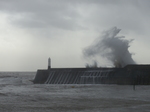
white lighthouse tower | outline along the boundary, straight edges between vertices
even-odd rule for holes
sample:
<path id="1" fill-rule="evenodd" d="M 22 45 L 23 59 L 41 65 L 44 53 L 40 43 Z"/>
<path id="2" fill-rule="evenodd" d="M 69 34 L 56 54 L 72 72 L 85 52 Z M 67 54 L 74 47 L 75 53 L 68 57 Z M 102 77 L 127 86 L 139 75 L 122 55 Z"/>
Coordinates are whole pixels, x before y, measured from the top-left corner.
<path id="1" fill-rule="evenodd" d="M 51 58 L 48 58 L 48 69 L 52 68 L 51 67 Z"/>

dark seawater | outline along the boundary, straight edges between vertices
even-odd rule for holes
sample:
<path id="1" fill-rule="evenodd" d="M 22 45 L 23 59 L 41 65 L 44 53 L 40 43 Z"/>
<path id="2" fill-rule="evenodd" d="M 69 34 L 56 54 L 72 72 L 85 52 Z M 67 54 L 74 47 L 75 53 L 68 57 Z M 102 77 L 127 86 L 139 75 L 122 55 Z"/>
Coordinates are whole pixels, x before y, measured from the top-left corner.
<path id="1" fill-rule="evenodd" d="M 98 85 L 68 85 L 62 84 L 64 85 L 37 84 L 33 84 L 32 81 L 34 79 L 36 72 L 0 72 L 0 112 L 148 112 L 150 109 L 150 86 L 136 86 L 134 91 L 132 86 L 126 85 L 102 85 L 104 84 Z"/>

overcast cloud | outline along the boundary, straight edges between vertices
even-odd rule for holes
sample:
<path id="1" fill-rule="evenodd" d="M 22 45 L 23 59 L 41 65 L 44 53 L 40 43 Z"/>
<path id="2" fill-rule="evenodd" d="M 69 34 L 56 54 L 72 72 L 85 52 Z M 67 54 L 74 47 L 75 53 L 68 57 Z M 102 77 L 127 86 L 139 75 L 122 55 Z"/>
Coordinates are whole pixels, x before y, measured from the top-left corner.
<path id="1" fill-rule="evenodd" d="M 149 50 L 150 46 L 149 44 L 150 38 L 149 40 L 150 33 L 149 29 L 150 23 L 150 12 L 149 14 L 150 6 L 150 0 L 0 0 L 0 48 L 1 52 L 0 61 L 0 65 L 1 71 L 34 71 L 40 68 L 47 68 L 47 61 L 48 57 L 51 57 L 52 63 L 52 67 L 84 67 L 85 63 L 88 61 L 83 58 L 82 50 L 86 47 L 90 45 L 96 38 L 101 36 L 102 32 L 115 26 L 121 29 L 120 35 L 124 36 L 128 39 L 134 39 L 129 51 L 136 54 L 132 57 L 137 63 L 142 64 L 150 64 L 150 54 Z M 101 59 L 104 66 L 110 66 L 111 64 L 105 60 Z"/>

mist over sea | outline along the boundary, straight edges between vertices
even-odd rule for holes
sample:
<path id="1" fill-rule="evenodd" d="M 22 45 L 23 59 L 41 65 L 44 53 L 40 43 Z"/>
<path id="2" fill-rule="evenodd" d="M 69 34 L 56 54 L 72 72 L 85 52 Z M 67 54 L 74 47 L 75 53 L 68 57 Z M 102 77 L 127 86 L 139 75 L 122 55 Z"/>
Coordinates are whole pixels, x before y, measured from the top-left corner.
<path id="1" fill-rule="evenodd" d="M 0 72 L 0 112 L 130 112 L 145 112 L 150 110 L 150 86 L 136 86 L 135 90 L 134 91 L 132 85 L 112 85 L 106 84 L 90 85 L 72 85 L 64 84 L 60 85 L 40 84 L 33 84 L 32 81 L 34 79 L 36 72 Z"/>

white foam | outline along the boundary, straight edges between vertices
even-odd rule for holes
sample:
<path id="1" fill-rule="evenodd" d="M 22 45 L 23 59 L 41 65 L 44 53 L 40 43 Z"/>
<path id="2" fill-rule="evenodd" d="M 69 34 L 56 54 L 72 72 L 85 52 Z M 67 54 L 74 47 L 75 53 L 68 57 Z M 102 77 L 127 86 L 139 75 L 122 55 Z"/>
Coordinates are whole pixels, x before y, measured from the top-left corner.
<path id="1" fill-rule="evenodd" d="M 6 78 L 1 78 L 0 80 L 0 84 L 22 84 L 22 82 L 21 78 L 9 77 L 4 77 Z"/>

